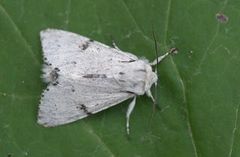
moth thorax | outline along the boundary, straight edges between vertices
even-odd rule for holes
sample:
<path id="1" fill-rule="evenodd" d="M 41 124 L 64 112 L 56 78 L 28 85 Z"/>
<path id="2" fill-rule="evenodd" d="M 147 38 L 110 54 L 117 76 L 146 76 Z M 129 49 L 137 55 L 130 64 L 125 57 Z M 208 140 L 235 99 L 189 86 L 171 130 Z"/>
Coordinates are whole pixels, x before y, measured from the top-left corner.
<path id="1" fill-rule="evenodd" d="M 147 74 L 147 75 L 145 87 L 145 91 L 147 91 L 151 88 L 152 84 L 155 84 L 153 83 L 157 82 L 158 78 L 156 73 L 152 71 L 152 67 L 149 65 L 148 64 L 146 68 Z"/>

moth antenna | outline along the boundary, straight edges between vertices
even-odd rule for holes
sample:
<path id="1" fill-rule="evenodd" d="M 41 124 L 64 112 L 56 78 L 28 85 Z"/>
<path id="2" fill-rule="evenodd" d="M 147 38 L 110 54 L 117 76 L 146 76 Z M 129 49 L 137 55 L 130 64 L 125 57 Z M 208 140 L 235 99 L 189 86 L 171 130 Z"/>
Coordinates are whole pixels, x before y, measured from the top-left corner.
<path id="1" fill-rule="evenodd" d="M 154 41 L 155 51 L 156 59 L 157 57 L 157 63 L 158 61 L 158 47 L 155 34 L 152 28 L 152 33 Z M 155 101 L 153 107 L 153 111 L 155 111 L 158 100 L 157 94 L 158 96 L 157 84 L 157 80 L 155 83 Z M 156 65 L 155 70 L 156 75 L 158 75 L 158 65 Z"/>

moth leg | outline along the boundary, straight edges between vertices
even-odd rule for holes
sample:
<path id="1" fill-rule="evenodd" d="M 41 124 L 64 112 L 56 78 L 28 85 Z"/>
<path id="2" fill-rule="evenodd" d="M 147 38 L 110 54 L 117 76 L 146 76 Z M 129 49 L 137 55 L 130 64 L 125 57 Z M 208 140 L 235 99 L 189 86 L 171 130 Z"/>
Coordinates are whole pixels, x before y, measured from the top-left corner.
<path id="1" fill-rule="evenodd" d="M 112 46 L 116 49 L 122 51 L 120 49 L 116 44 L 114 40 L 112 40 Z"/>
<path id="2" fill-rule="evenodd" d="M 176 48 L 172 48 L 171 50 L 164 54 L 165 55 L 160 56 L 152 62 L 149 64 L 153 66 L 156 65 L 166 58 L 168 56 L 171 54 L 176 54 L 177 53 L 177 49 Z"/>
<path id="3" fill-rule="evenodd" d="M 155 104 L 155 100 L 152 95 L 150 88 L 147 92 L 146 90 L 146 95 L 151 98 L 154 104 Z"/>
<path id="4" fill-rule="evenodd" d="M 135 106 L 136 102 L 136 97 L 135 95 L 132 101 L 129 105 L 128 110 L 127 108 L 126 119 L 126 127 L 127 133 L 129 136 L 130 132 L 129 125 L 130 116 Z"/>
<path id="5" fill-rule="evenodd" d="M 152 99 L 153 103 L 153 111 L 155 112 L 156 107 L 158 107 L 156 103 L 156 101 L 152 95 L 150 88 L 147 92 L 146 90 L 146 95 Z"/>

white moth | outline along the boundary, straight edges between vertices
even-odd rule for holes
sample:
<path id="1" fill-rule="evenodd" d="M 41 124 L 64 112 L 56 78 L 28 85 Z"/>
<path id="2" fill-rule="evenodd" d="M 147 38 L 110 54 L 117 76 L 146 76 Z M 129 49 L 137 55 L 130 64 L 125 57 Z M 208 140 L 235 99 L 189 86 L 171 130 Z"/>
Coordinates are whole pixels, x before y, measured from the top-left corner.
<path id="1" fill-rule="evenodd" d="M 153 72 L 152 67 L 162 61 L 166 56 L 175 51 L 171 51 L 160 57 L 151 63 L 146 60 L 143 60 L 132 54 L 121 51 L 118 47 L 113 48 L 83 36 L 73 33 L 61 30 L 53 29 L 47 29 L 40 32 L 42 46 L 44 59 L 43 74 L 42 78 L 48 83 L 48 87 L 43 91 L 40 103 L 38 117 L 38 123 L 47 127 L 51 127 L 69 123 L 78 120 L 106 109 L 130 98 L 134 98 L 133 99 L 128 108 L 126 115 L 126 125 L 128 135 L 129 133 L 129 119 L 135 105 L 137 96 L 146 94 L 154 101 L 150 89 L 153 84 L 157 82 L 158 78 L 157 74 Z"/>

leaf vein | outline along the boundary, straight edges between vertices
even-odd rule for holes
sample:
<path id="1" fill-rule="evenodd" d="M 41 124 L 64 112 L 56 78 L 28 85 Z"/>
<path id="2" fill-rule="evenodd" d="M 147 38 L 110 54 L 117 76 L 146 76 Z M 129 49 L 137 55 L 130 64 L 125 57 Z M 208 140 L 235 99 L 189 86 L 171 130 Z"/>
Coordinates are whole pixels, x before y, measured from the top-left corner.
<path id="1" fill-rule="evenodd" d="M 190 118 L 189 111 L 189 106 L 187 102 L 186 95 L 185 85 L 183 80 L 177 67 L 177 66 L 171 56 L 171 61 L 175 69 L 178 76 L 178 78 L 182 87 L 183 96 L 184 102 L 186 105 L 186 111 L 187 125 L 188 131 L 191 141 L 193 147 L 194 153 L 195 156 L 198 157 L 198 152 L 195 139 L 194 137 L 193 130 Z M 168 3 L 166 17 L 165 29 L 164 40 L 164 45 L 167 46 L 168 31 L 169 27 L 169 21 L 171 13 L 172 0 L 169 0 Z"/>
<path id="2" fill-rule="evenodd" d="M 99 143 L 105 148 L 108 153 L 109 153 L 110 157 L 115 157 L 114 153 L 111 151 L 110 147 L 106 145 L 106 144 L 98 134 L 94 131 L 90 125 L 85 122 L 84 123 L 86 127 L 87 132 L 95 138 L 96 138 Z"/>
<path id="3" fill-rule="evenodd" d="M 131 12 L 129 8 L 124 0 L 120 0 L 122 3 L 127 12 L 131 18 L 133 22 L 139 31 L 140 34 L 141 32 L 141 34 L 144 38 L 145 39 L 151 42 L 153 42 L 153 40 L 147 36 L 145 34 L 142 29 L 141 29 L 139 25 L 136 21 L 136 20 Z"/>
<path id="4" fill-rule="evenodd" d="M 194 75 L 200 74 L 201 72 L 201 67 L 206 59 L 207 57 L 207 55 L 210 49 L 216 40 L 217 37 L 220 30 L 220 23 L 218 23 L 217 26 L 215 33 L 212 38 L 207 47 L 204 53 L 202 59 L 201 57 L 200 62 L 196 69 L 194 73 Z M 226 7 L 228 3 L 228 0 L 225 0 L 223 3 L 223 5 L 221 9 L 220 9 L 222 13 Z"/>
<path id="5" fill-rule="evenodd" d="M 65 29 L 68 29 L 69 25 L 70 20 L 69 22 L 69 20 L 71 12 L 71 5 L 72 1 L 70 0 L 68 0 L 66 7 L 65 13 L 65 17 L 66 16 L 64 21 L 65 25 L 65 27 L 64 25 Z"/>
<path id="6" fill-rule="evenodd" d="M 236 109 L 235 117 L 234 126 L 232 133 L 232 135 L 230 149 L 228 157 L 231 157 L 232 156 L 233 148 L 235 141 L 235 137 L 237 129 L 238 120 L 239 108 L 240 105 L 238 105 Z"/>
<path id="7" fill-rule="evenodd" d="M 15 31 L 19 36 L 23 42 L 31 56 L 34 60 L 34 62 L 36 65 L 40 65 L 40 63 L 37 59 L 36 55 L 34 54 L 32 49 L 31 48 L 30 44 L 28 43 L 26 39 L 22 34 L 20 30 L 9 14 L 4 7 L 0 4 L 0 11 L 2 11 L 2 12 L 7 18 L 12 25 Z"/>

